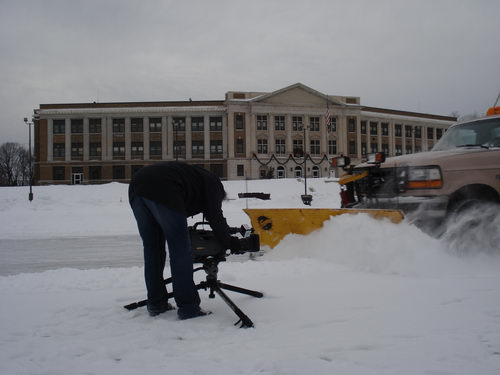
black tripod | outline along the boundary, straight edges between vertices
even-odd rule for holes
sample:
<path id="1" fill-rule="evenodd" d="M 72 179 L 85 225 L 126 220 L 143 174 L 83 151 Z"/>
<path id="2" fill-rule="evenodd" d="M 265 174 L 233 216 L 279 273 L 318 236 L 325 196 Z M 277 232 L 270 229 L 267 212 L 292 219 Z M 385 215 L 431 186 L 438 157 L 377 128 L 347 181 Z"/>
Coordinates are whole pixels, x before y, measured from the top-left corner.
<path id="1" fill-rule="evenodd" d="M 234 324 L 236 325 L 241 322 L 241 327 L 244 328 L 253 327 L 254 325 L 250 318 L 242 312 L 234 302 L 224 293 L 223 289 L 234 292 L 249 295 L 258 298 L 263 297 L 263 293 L 223 283 L 218 280 L 218 263 L 225 260 L 225 256 L 211 256 L 200 259 L 198 262 L 202 263 L 202 266 L 194 269 L 194 273 L 200 270 L 206 271 L 206 280 L 196 285 L 197 289 L 209 290 L 209 298 L 215 298 L 215 294 L 216 292 L 240 319 Z M 127 310 L 133 310 L 147 304 L 147 300 L 144 300 L 124 306 Z M 172 282 L 172 277 L 165 279 L 165 284 L 168 284 Z M 173 298 L 173 293 L 171 292 L 167 294 L 168 298 Z"/>

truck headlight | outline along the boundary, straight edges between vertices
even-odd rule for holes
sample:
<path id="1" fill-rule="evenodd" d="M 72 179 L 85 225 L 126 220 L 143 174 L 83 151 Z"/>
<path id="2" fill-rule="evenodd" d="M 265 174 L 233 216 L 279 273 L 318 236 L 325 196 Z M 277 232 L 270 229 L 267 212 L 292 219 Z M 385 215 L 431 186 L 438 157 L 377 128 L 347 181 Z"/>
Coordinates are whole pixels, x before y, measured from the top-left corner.
<path id="1" fill-rule="evenodd" d="M 430 166 L 428 167 L 417 167 L 409 168 L 408 175 L 407 189 L 434 189 L 441 188 L 443 185 L 442 176 L 440 168 L 436 166 Z"/>

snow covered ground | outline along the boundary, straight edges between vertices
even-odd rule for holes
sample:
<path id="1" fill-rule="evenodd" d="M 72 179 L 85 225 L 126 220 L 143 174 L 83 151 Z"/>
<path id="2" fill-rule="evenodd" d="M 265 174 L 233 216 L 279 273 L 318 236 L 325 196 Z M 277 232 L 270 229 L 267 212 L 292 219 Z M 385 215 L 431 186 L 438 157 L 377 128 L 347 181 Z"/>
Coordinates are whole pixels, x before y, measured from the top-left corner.
<path id="1" fill-rule="evenodd" d="M 289 235 L 273 250 L 254 260 L 239 256 L 234 260 L 220 265 L 220 279 L 228 283 L 265 292 L 263 299 L 227 293 L 256 324 L 255 329 L 240 329 L 232 325 L 238 319 L 220 298 L 209 299 L 206 292 L 201 291 L 202 307 L 212 311 L 213 315 L 189 321 L 178 321 L 173 311 L 151 319 L 143 308 L 128 312 L 121 306 L 145 298 L 140 244 L 134 220 L 128 206 L 126 185 L 114 183 L 100 186 L 55 186 L 34 188 L 35 201 L 28 203 L 26 188 L 0 188 L 0 195 L 0 344 L 0 374 L 322 374 L 477 374 L 500 374 L 500 253 L 492 254 L 492 250 L 500 250 L 500 219 L 498 214 L 488 222 L 488 232 L 480 228 L 457 241 L 449 235 L 444 241 L 431 238 L 407 222 L 397 225 L 359 215 L 334 217 L 321 229 L 306 237 Z M 224 183 L 231 199 L 224 204 L 224 212 L 231 226 L 250 222 L 241 209 L 247 207 L 301 207 L 302 183 L 294 179 Z M 317 180 L 307 180 L 313 195 L 313 207 L 338 207 L 338 184 Z M 237 199 L 237 192 L 271 192 L 271 201 Z M 464 233 L 463 228 L 453 228 L 454 233 Z"/>

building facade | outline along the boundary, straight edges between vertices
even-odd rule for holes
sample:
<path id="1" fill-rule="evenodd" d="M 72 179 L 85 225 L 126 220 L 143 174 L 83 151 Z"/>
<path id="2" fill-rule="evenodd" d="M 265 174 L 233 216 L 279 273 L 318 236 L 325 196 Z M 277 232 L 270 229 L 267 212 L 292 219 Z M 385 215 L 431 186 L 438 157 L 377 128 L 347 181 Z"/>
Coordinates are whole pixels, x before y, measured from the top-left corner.
<path id="1" fill-rule="evenodd" d="M 326 95 L 302 84 L 298 83 L 270 93 L 246 92 L 227 92 L 224 100 L 207 101 L 107 103 L 42 104 L 35 111 L 35 179 L 37 184 L 85 184 L 115 181 L 128 182 L 135 171 L 146 165 L 165 160 L 177 160 L 202 166 L 225 179 L 301 177 L 306 173 L 308 177 L 321 177 L 331 175 L 331 158 L 341 154 L 349 156 L 355 164 L 361 161 L 370 153 L 381 151 L 390 156 L 429 150 L 456 119 L 451 117 L 362 106 L 359 97 L 349 97 Z"/>

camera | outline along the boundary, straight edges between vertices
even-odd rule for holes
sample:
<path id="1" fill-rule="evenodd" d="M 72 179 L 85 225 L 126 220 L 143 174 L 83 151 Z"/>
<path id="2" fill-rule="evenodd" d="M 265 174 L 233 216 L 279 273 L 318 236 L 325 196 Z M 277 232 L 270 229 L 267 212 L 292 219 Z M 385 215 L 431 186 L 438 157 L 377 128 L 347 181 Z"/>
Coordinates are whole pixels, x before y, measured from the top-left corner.
<path id="1" fill-rule="evenodd" d="M 194 263 L 203 263 L 208 257 L 216 257 L 225 258 L 228 250 L 230 250 L 230 254 L 243 254 L 249 252 L 256 252 L 260 251 L 260 240 L 258 235 L 253 233 L 253 229 L 246 225 L 242 225 L 241 227 L 230 227 L 230 234 L 240 234 L 243 238 L 238 238 L 239 246 L 238 250 L 232 250 L 226 248 L 216 237 L 213 231 L 205 229 L 209 223 L 205 222 L 199 222 L 188 228 L 190 237 Z"/>

